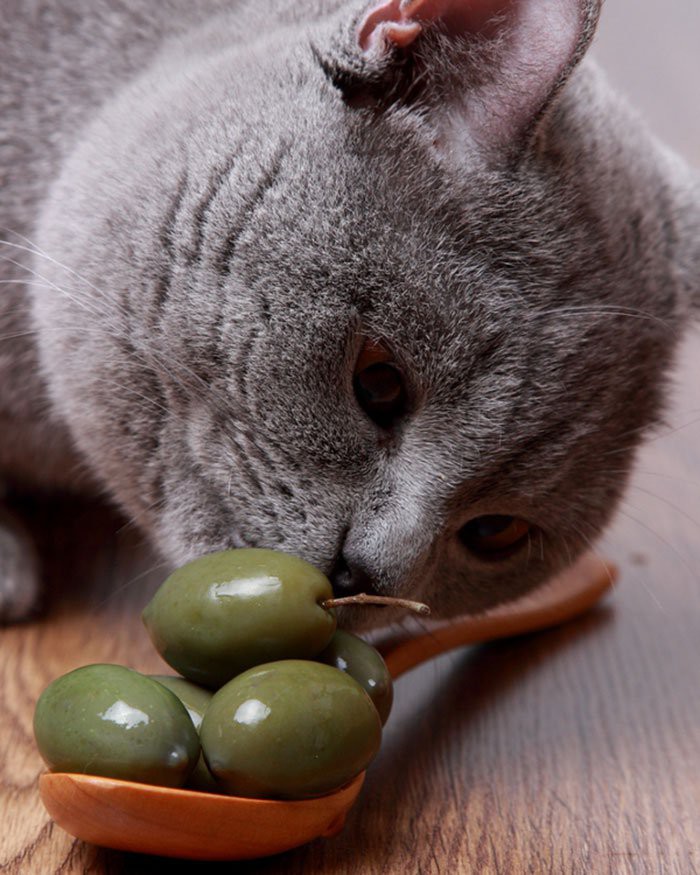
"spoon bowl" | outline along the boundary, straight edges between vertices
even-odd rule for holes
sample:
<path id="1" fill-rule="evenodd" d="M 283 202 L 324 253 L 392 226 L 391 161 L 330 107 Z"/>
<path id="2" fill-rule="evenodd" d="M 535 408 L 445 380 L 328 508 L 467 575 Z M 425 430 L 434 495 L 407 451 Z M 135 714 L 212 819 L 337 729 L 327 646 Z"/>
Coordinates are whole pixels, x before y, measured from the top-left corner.
<path id="1" fill-rule="evenodd" d="M 360 791 L 366 775 L 362 772 L 343 788 L 325 796 L 295 801 L 285 801 L 242 798 L 188 790 L 168 788 L 83 774 L 45 773 L 40 778 L 40 793 L 45 806 L 55 822 L 70 834 L 93 844 L 121 850 L 187 859 L 210 860 L 249 859 L 277 854 L 321 837 L 330 837 L 341 831 L 347 814 Z"/>
<path id="2" fill-rule="evenodd" d="M 163 787 L 82 774 L 44 773 L 38 784 L 44 804 L 54 821 L 71 835 L 91 843 L 120 850 L 197 860 L 244 860 L 277 854 L 321 837 L 337 835 L 364 782 L 364 771 L 342 788 L 324 796 L 296 801 L 251 799 Z M 452 648 L 526 633 L 558 625 L 588 610 L 611 588 L 617 577 L 616 569 L 592 554 L 585 554 L 574 565 L 530 595 L 486 613 L 428 625 L 428 631 L 416 636 L 392 638 L 378 646 L 394 679 L 419 664 Z"/>

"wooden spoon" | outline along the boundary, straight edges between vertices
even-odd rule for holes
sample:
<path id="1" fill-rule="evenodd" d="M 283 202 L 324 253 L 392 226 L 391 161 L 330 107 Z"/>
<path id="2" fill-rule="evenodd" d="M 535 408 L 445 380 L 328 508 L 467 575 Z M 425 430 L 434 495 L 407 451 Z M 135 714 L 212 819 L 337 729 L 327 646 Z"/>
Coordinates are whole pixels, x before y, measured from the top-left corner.
<path id="1" fill-rule="evenodd" d="M 296 801 L 260 800 L 161 787 L 82 774 L 46 773 L 40 777 L 40 793 L 47 810 L 59 826 L 84 841 L 120 850 L 199 860 L 231 860 L 256 858 L 279 853 L 323 836 L 333 836 L 342 829 L 347 814 L 358 795 L 364 780 L 364 772 L 340 790 L 322 797 Z M 468 616 L 448 623 L 434 624 L 427 633 L 390 642 L 380 647 L 394 679 L 426 660 L 455 647 L 522 634 L 562 623 L 591 608 L 615 582 L 618 570 L 589 553 L 576 564 L 531 595 L 478 616 Z"/>

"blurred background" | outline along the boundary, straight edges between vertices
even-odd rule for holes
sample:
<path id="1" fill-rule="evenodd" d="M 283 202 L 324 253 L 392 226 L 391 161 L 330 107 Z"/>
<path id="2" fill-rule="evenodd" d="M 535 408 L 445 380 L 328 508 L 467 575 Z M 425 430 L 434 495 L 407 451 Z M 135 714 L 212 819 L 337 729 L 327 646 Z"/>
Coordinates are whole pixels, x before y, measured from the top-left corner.
<path id="1" fill-rule="evenodd" d="M 593 52 L 609 74 L 613 82 L 645 116 L 657 134 L 674 147 L 696 166 L 700 166 L 700 0 L 606 0 Z"/>

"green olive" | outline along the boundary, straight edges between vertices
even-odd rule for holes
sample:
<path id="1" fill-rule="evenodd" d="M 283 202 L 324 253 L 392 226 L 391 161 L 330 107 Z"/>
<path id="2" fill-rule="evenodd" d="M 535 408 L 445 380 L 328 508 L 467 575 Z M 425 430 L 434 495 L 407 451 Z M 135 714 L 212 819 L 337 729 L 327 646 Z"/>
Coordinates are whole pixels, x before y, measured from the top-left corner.
<path id="1" fill-rule="evenodd" d="M 392 707 L 393 699 L 393 685 L 391 676 L 381 655 L 376 649 L 359 637 L 343 630 L 338 629 L 326 648 L 318 655 L 317 660 L 347 673 L 357 681 L 369 695 L 378 711 L 382 724 L 386 723 Z"/>
<path id="2" fill-rule="evenodd" d="M 287 660 L 256 667 L 235 678 L 215 694 L 205 714 L 200 731 L 203 752 L 211 772 L 226 792 L 235 795 L 259 798 L 297 799 L 325 794 L 341 787 L 366 768 L 379 749 L 381 738 L 381 723 L 376 709 L 362 687 L 349 675 L 321 663 L 298 660 Z"/>
<path id="3" fill-rule="evenodd" d="M 151 675 L 150 677 L 172 691 L 180 700 L 185 707 L 195 727 L 198 731 L 204 714 L 213 694 L 210 690 L 204 689 L 181 677 L 164 675 Z M 218 792 L 218 786 L 208 769 L 201 753 L 197 764 L 186 785 L 188 788 L 206 792 Z"/>
<path id="4" fill-rule="evenodd" d="M 39 750 L 51 771 L 92 774 L 164 786 L 179 787 L 185 783 L 196 764 L 200 751 L 197 732 L 183 704 L 172 692 L 153 680 L 137 672 L 118 665 L 96 664 L 80 668 L 58 678 L 47 687 L 39 698 L 34 715 L 34 731 Z"/>
<path id="5" fill-rule="evenodd" d="M 210 690 L 201 687 L 181 677 L 166 675 L 150 675 L 149 677 L 164 686 L 176 695 L 185 707 L 191 719 L 195 729 L 199 730 L 204 713 L 210 702 L 213 694 Z"/>
<path id="6" fill-rule="evenodd" d="M 143 620 L 158 651 L 169 665 L 191 681 L 216 689 L 238 674 L 256 665 L 287 658 L 312 659 L 327 645 L 336 627 L 335 612 L 323 608 L 319 602 L 332 597 L 332 587 L 325 575 L 308 563 L 296 557 L 276 551 L 250 548 L 213 553 L 195 560 L 178 569 L 163 583 L 143 613 Z"/>

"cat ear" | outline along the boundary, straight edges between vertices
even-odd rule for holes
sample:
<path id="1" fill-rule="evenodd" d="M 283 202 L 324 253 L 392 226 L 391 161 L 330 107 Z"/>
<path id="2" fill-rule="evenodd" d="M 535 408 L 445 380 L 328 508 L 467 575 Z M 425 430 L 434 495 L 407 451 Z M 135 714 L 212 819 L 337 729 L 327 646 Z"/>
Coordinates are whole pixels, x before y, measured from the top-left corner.
<path id="1" fill-rule="evenodd" d="M 358 41 L 363 51 L 381 52 L 391 45 L 406 47 L 418 37 L 425 27 L 439 22 L 447 32 L 454 35 L 476 34 L 485 29 L 489 22 L 501 14 L 504 6 L 509 5 L 509 0 L 481 0 L 474 2 L 455 0 L 384 0 L 372 5 L 361 21 L 358 30 Z"/>
<path id="2" fill-rule="evenodd" d="M 443 117 L 449 128 L 447 139 L 470 139 L 488 149 L 507 149 L 525 140 L 590 44 L 599 15 L 602 0 L 381 0 L 372 4 L 361 19 L 356 31 L 357 47 L 369 65 L 401 60 L 403 65 L 408 54 L 420 68 L 421 79 L 438 82 L 443 78 L 448 84 L 437 89 Z M 427 48 L 421 45 L 430 41 L 430 33 L 442 35 Z"/>

